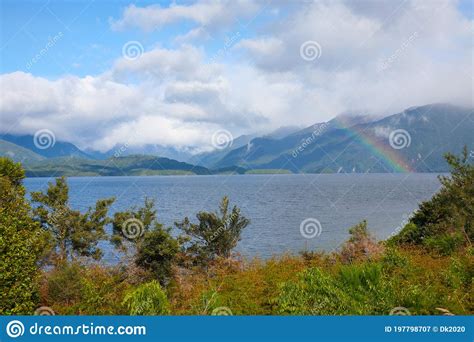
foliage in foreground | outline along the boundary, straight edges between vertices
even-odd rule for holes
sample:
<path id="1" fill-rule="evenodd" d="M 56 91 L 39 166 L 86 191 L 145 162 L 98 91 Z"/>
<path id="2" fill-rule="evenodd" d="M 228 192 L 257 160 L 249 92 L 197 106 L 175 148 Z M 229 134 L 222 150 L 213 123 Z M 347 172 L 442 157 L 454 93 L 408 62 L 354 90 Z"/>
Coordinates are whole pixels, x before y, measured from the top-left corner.
<path id="1" fill-rule="evenodd" d="M 133 208 L 126 211 L 115 213 L 113 221 L 113 233 L 110 241 L 120 250 L 125 251 L 132 249 L 134 250 L 134 261 L 136 265 L 150 272 L 153 277 L 159 281 L 162 285 L 166 285 L 173 274 L 173 265 L 176 261 L 180 246 L 178 240 L 171 235 L 170 229 L 165 227 L 157 221 L 157 216 L 153 201 L 146 198 L 143 207 Z"/>
<path id="2" fill-rule="evenodd" d="M 181 222 L 176 223 L 177 228 L 184 232 L 184 244 L 186 253 L 201 264 L 205 264 L 219 257 L 229 258 L 232 251 L 240 240 L 242 231 L 247 227 L 250 222 L 247 218 L 241 215 L 239 207 L 235 206 L 230 210 L 228 197 L 224 197 L 220 204 L 218 213 L 201 211 L 196 216 L 199 222 L 195 224 L 191 222 L 187 217 Z"/>
<path id="3" fill-rule="evenodd" d="M 69 188 L 65 178 L 61 177 L 56 179 L 55 183 L 50 183 L 46 192 L 32 192 L 31 195 L 33 202 L 39 205 L 34 209 L 34 217 L 41 225 L 44 230 L 50 233 L 53 239 L 53 245 L 51 251 L 51 261 L 62 263 L 76 257 L 91 257 L 98 260 L 102 257 L 102 253 L 101 249 L 97 247 L 99 241 L 106 236 L 104 228 L 109 222 L 107 215 L 109 208 L 114 201 L 114 198 L 98 200 L 96 204 L 95 208 L 90 208 L 84 214 L 77 210 L 73 210 L 69 204 Z"/>
<path id="4" fill-rule="evenodd" d="M 117 213 L 112 220 L 106 217 L 111 200 L 104 200 L 84 214 L 69 209 L 67 184 L 60 179 L 50 186 L 47 193 L 37 193 L 32 196 L 40 205 L 33 213 L 24 197 L 26 192 L 22 186 L 23 171 L 19 165 L 0 159 L 1 204 L 0 219 L 0 300 L 0 314 L 30 313 L 40 305 L 50 306 L 57 314 L 208 314 L 224 306 L 234 314 L 301 314 L 306 315 L 387 314 L 396 307 L 403 307 L 412 314 L 474 314 L 474 251 L 471 246 L 473 225 L 473 166 L 467 163 L 466 151 L 461 158 L 450 155 L 446 158 L 453 169 L 451 177 L 441 177 L 442 189 L 429 201 L 423 203 L 403 231 L 388 242 L 375 242 L 365 221 L 349 229 L 350 237 L 340 250 L 331 254 L 307 252 L 300 256 L 283 256 L 264 261 L 257 259 L 244 262 L 231 253 L 248 221 L 236 206 L 230 211 L 228 198 L 224 198 L 218 212 L 202 212 L 197 215 L 198 223 L 192 223 L 187 219 L 177 225 L 186 235 L 176 238 L 157 221 L 153 203 L 145 200 L 145 206 Z M 111 241 L 121 250 L 133 252 L 133 262 L 114 266 L 103 266 L 94 262 L 101 257 L 98 240 L 108 238 L 104 233 L 104 226 L 110 223 L 114 226 Z M 133 238 L 124 233 L 124 224 L 130 220 L 139 220 L 140 233 Z M 44 269 L 42 263 L 56 254 L 51 267 Z"/>
<path id="5" fill-rule="evenodd" d="M 414 214 L 409 223 L 398 235 L 391 239 L 391 243 L 403 245 L 417 245 L 424 246 L 427 250 L 447 255 L 464 248 L 472 247 L 472 241 L 474 237 L 474 164 L 468 163 L 469 155 L 466 146 L 461 157 L 450 154 L 446 154 L 446 159 L 451 168 L 451 175 L 439 177 L 442 187 L 431 199 L 421 204 L 419 208 Z"/>
<path id="6" fill-rule="evenodd" d="M 161 315 L 169 313 L 169 306 L 166 294 L 161 288 L 159 283 L 156 281 L 151 281 L 151 282 L 142 284 L 132 291 L 129 292 L 125 297 L 123 303 L 127 308 L 130 315 Z"/>
<path id="7" fill-rule="evenodd" d="M 25 189 L 22 184 L 24 172 L 19 163 L 14 163 L 6 158 L 0 158 L 0 315 L 11 314 L 28 314 L 35 310 L 38 299 L 38 288 L 36 280 L 39 273 L 38 265 L 48 242 L 48 236 L 41 230 L 40 225 L 31 218 L 31 209 L 25 198 Z"/>

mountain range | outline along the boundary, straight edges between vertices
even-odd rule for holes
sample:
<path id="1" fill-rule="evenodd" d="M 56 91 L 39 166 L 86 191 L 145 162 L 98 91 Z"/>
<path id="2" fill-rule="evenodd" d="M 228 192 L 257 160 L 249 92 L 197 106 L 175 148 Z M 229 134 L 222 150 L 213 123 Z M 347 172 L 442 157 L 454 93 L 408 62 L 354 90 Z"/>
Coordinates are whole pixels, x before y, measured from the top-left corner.
<path id="1" fill-rule="evenodd" d="M 228 148 L 193 155 L 190 151 L 156 145 L 149 145 L 120 149 L 120 144 L 105 153 L 80 149 L 70 142 L 56 141 L 52 146 L 42 149 L 35 146 L 33 135 L 22 135 L 0 134 L 0 156 L 7 156 L 24 164 L 28 176 L 72 175 L 139 175 L 176 174 L 253 173 L 285 172 L 289 173 L 408 172 L 444 172 L 448 170 L 443 155 L 447 152 L 459 153 L 466 144 L 472 151 L 474 147 L 474 109 L 446 104 L 431 104 L 424 106 L 409 108 L 400 113 L 377 119 L 372 116 L 352 114 L 341 115 L 327 122 L 316 123 L 306 128 L 284 127 L 270 134 L 261 136 L 245 135 L 236 138 Z"/>

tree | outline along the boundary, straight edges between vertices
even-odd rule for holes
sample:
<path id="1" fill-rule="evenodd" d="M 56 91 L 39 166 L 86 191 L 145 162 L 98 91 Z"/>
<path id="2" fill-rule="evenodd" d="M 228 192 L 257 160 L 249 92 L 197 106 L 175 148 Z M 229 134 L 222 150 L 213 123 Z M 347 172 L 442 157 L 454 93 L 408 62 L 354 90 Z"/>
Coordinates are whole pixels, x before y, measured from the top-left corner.
<path id="1" fill-rule="evenodd" d="M 155 204 L 153 200 L 146 198 L 143 207 L 133 207 L 128 210 L 115 213 L 113 219 L 111 243 L 117 248 L 122 251 L 127 251 L 130 247 L 135 246 L 141 241 L 142 241 L 145 233 L 151 230 L 156 223 L 156 211 L 154 208 Z"/>
<path id="2" fill-rule="evenodd" d="M 144 207 L 135 207 L 127 211 L 119 212 L 114 215 L 113 226 L 113 234 L 111 241 L 116 247 L 123 251 L 133 248 L 135 253 L 134 257 L 136 265 L 151 272 L 155 278 L 164 286 L 172 275 L 172 267 L 179 249 L 179 243 L 171 234 L 170 229 L 166 229 L 157 220 L 155 205 L 153 200 L 145 199 Z"/>
<path id="3" fill-rule="evenodd" d="M 53 255 L 56 262 L 63 262 L 79 256 L 91 257 L 98 260 L 102 257 L 102 251 L 97 245 L 100 240 L 104 239 L 106 235 L 104 228 L 110 221 L 107 216 L 110 205 L 114 202 L 113 198 L 97 200 L 95 208 L 90 208 L 83 214 L 79 211 L 71 209 L 69 202 L 69 190 L 65 177 L 56 178 L 55 184 L 49 183 L 46 193 L 40 192 L 31 192 L 32 201 L 40 204 L 34 210 L 35 217 L 41 224 L 43 228 L 51 233 L 54 239 L 54 250 Z"/>
<path id="4" fill-rule="evenodd" d="M 0 315 L 19 314 L 32 314 L 38 302 L 38 291 L 36 279 L 39 274 L 38 264 L 48 248 L 48 234 L 41 229 L 40 225 L 31 218 L 31 209 L 25 198 L 25 189 L 22 184 L 25 174 L 20 164 L 14 162 L 7 158 L 0 158 Z"/>
<path id="5" fill-rule="evenodd" d="M 390 241 L 401 244 L 414 244 L 428 247 L 444 254 L 448 254 L 463 246 L 471 246 L 474 238 L 474 165 L 468 162 L 469 156 L 467 146 L 460 157 L 448 153 L 445 157 L 451 168 L 450 176 L 439 176 L 442 187 L 429 201 L 423 202 L 403 230 Z"/>
<path id="6" fill-rule="evenodd" d="M 187 253 L 196 258 L 200 262 L 205 263 L 218 257 L 222 257 L 226 258 L 230 256 L 231 252 L 241 238 L 241 234 L 243 230 L 251 222 L 241 214 L 240 209 L 235 205 L 230 212 L 229 207 L 229 201 L 228 197 L 224 197 L 220 204 L 218 212 L 199 212 L 196 216 L 199 222 L 198 224 L 191 223 L 187 217 L 181 222 L 176 223 L 177 228 L 181 230 L 185 233 L 185 248 Z"/>
<path id="7" fill-rule="evenodd" d="M 157 225 L 153 230 L 146 232 L 142 241 L 138 246 L 135 258 L 135 263 L 139 266 L 151 271 L 155 278 L 159 280 L 162 285 L 166 284 L 168 280 L 172 275 L 172 267 L 179 249 L 179 244 L 177 240 L 171 236 L 169 229 L 164 229 L 160 226 Z"/>

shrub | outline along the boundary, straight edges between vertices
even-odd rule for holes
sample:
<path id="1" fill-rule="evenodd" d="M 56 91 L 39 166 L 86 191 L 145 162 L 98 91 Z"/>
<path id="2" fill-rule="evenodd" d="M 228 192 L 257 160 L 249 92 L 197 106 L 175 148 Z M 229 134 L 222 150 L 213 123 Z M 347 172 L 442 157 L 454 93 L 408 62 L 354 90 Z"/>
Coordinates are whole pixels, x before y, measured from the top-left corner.
<path id="1" fill-rule="evenodd" d="M 129 292 L 125 297 L 123 303 L 127 307 L 129 315 L 161 315 L 169 313 L 169 306 L 166 294 L 161 288 L 159 283 L 156 281 L 152 281 L 141 285 L 137 288 Z"/>
<path id="2" fill-rule="evenodd" d="M 459 249 L 471 246 L 474 238 L 474 166 L 468 162 L 469 155 L 466 146 L 460 158 L 449 153 L 445 157 L 451 168 L 451 175 L 439 177 L 443 188 L 429 200 L 422 203 L 411 219 L 409 224 L 396 236 L 391 241 L 401 245 L 422 245 L 428 250 L 444 254 L 451 254 Z"/>
<path id="3" fill-rule="evenodd" d="M 420 232 L 420 228 L 413 223 L 409 221 L 397 235 L 388 240 L 388 244 L 393 245 L 399 244 L 410 245 L 421 245 L 423 241 Z"/>
<path id="4" fill-rule="evenodd" d="M 49 273 L 45 273 L 45 304 L 52 304 L 56 303 L 66 307 L 68 306 L 72 306 L 82 301 L 82 277 L 83 267 L 76 263 L 63 263 Z"/>
<path id="5" fill-rule="evenodd" d="M 282 285 L 280 294 L 277 300 L 278 313 L 283 314 L 312 315 L 338 314 L 349 313 L 348 309 L 350 300 L 346 291 L 340 289 L 335 283 L 332 277 L 318 268 L 310 268 L 301 273 L 299 279 L 295 282 L 287 282 Z"/>
<path id="6" fill-rule="evenodd" d="M 409 266 L 409 260 L 403 255 L 395 248 L 391 247 L 393 248 L 387 248 L 381 260 L 384 269 L 388 272 L 390 272 L 398 268 L 405 268 Z"/>
<path id="7" fill-rule="evenodd" d="M 364 220 L 360 223 L 356 225 L 349 229 L 350 238 L 342 247 L 340 254 L 340 256 L 343 262 L 348 263 L 352 262 L 359 259 L 371 259 L 381 254 L 383 247 L 376 242 L 369 232 L 367 228 L 367 221 Z"/>
<path id="8" fill-rule="evenodd" d="M 278 313 L 283 314 L 324 315 L 387 315 L 394 307 L 405 307 L 413 314 L 432 314 L 439 313 L 435 308 L 440 307 L 456 308 L 455 299 L 450 299 L 450 291 L 433 281 L 430 275 L 414 269 L 406 270 L 401 269 L 395 273 L 385 271 L 383 262 L 365 262 L 361 264 L 342 265 L 334 274 L 319 268 L 310 268 L 301 273 L 297 281 L 283 283 L 277 302 Z"/>
<path id="9" fill-rule="evenodd" d="M 31 219 L 31 209 L 25 198 L 25 189 L 22 184 L 25 174 L 20 164 L 14 162 L 7 158 L 0 158 L 0 282 L 0 315 L 32 314 L 37 306 L 39 298 L 38 293 L 37 278 L 39 274 L 38 264 L 48 249 L 49 235 L 41 229 L 40 225 Z"/>
<path id="10" fill-rule="evenodd" d="M 430 251 L 434 251 L 441 255 L 450 255 L 464 245 L 464 237 L 459 233 L 454 233 L 452 234 L 443 234 L 439 236 L 430 236 L 425 239 L 423 243 Z"/>
<path id="11" fill-rule="evenodd" d="M 125 273 L 118 269 L 114 268 L 106 268 L 96 265 L 92 265 L 85 267 L 77 263 L 69 263 L 59 265 L 53 270 L 44 274 L 42 290 L 42 305 L 50 306 L 57 314 L 80 314 L 99 315 L 126 314 L 122 304 L 124 293 L 130 286 Z"/>

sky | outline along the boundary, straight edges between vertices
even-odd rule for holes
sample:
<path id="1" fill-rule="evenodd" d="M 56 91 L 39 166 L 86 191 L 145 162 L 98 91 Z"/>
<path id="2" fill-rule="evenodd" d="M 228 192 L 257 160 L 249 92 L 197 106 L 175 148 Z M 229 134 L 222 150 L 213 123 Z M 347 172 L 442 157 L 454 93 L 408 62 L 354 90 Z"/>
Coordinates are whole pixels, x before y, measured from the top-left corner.
<path id="1" fill-rule="evenodd" d="M 43 129 L 51 130 L 57 139 L 71 142 L 80 147 L 104 151 L 125 143 L 132 145 L 157 144 L 197 152 L 209 150 L 216 132 L 226 131 L 235 137 L 244 134 L 263 134 L 284 126 L 307 126 L 328 120 L 342 113 L 384 115 L 396 113 L 410 107 L 433 103 L 445 102 L 473 107 L 473 63 L 474 14 L 472 1 L 438 0 L 292 0 L 109 1 L 38 1 L 2 0 L 0 6 L 0 133 L 31 134 Z"/>

